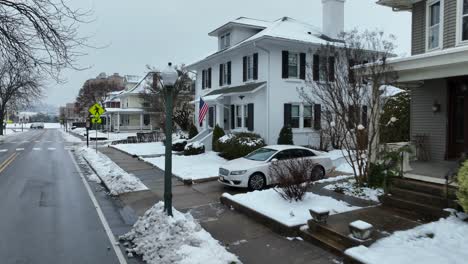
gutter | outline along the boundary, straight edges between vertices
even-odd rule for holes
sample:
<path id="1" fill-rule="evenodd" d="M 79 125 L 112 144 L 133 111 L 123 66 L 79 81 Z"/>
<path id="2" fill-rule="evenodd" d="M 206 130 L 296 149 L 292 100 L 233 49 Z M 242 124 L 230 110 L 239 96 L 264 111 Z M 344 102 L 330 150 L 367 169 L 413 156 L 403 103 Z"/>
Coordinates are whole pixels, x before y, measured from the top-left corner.
<path id="1" fill-rule="evenodd" d="M 266 133 L 266 141 L 269 145 L 270 133 L 270 87 L 269 87 L 271 84 L 270 80 L 271 64 L 271 55 L 270 51 L 263 47 L 258 45 L 256 40 L 253 43 L 254 47 L 255 47 L 267 53 L 268 55 L 268 70 L 267 85 L 266 89 L 267 97 L 266 107 L 267 109 L 266 113 L 267 115 L 266 122 L 267 120 L 266 128 L 267 126 Z"/>

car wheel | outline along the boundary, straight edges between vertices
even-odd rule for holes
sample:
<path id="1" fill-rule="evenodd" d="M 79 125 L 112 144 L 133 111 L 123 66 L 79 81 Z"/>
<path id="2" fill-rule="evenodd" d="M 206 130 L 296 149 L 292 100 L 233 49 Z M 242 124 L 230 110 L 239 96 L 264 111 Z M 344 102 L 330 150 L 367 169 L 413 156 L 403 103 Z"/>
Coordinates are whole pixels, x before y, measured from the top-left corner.
<path id="1" fill-rule="evenodd" d="M 259 173 L 254 173 L 256 174 L 251 175 L 248 182 L 248 186 L 250 190 L 261 190 L 265 188 L 266 186 L 266 181 L 265 176 Z"/>
<path id="2" fill-rule="evenodd" d="M 321 166 L 316 166 L 312 169 L 311 174 L 311 181 L 315 181 L 323 179 L 325 176 L 325 169 Z"/>

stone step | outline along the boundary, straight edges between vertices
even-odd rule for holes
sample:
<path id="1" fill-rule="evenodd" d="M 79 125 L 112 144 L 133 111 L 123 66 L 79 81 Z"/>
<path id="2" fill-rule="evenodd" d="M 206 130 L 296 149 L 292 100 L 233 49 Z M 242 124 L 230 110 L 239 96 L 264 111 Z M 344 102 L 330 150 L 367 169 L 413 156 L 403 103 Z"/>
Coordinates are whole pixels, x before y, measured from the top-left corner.
<path id="1" fill-rule="evenodd" d="M 391 187 L 390 192 L 392 195 L 394 197 L 412 202 L 418 203 L 442 209 L 447 208 L 451 208 L 456 207 L 456 203 L 450 200 L 437 196 L 430 194 L 415 191 L 406 189 L 402 189 L 397 187 Z"/>
<path id="2" fill-rule="evenodd" d="M 402 189 L 423 193 L 443 198 L 447 198 L 455 200 L 456 198 L 456 188 L 449 186 L 448 191 L 448 195 L 446 195 L 446 186 L 437 184 L 424 182 L 416 180 L 409 179 L 405 179 L 394 177 L 396 178 L 392 178 L 392 186 Z"/>
<path id="3" fill-rule="evenodd" d="M 324 234 L 315 232 L 309 229 L 302 229 L 299 234 L 301 238 L 305 239 L 304 240 L 314 244 L 331 252 L 337 255 L 343 255 L 343 252 L 348 248 L 342 244 Z"/>
<path id="4" fill-rule="evenodd" d="M 439 208 L 406 200 L 396 197 L 389 195 L 385 195 L 380 198 L 384 206 L 401 209 L 413 214 L 422 216 L 426 220 L 437 220 L 442 217 L 446 217 L 450 215 L 449 213 Z"/>

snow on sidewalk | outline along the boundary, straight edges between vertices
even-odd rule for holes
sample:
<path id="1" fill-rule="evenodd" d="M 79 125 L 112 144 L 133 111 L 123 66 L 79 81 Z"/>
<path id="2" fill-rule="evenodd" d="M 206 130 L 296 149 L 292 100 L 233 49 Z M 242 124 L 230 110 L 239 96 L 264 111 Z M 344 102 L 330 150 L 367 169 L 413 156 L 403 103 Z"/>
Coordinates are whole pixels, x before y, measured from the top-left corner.
<path id="1" fill-rule="evenodd" d="M 165 153 L 165 147 L 163 143 L 161 142 L 154 142 L 152 143 L 148 143 L 126 144 L 120 144 L 111 146 L 131 155 L 139 156 L 160 155 L 164 155 Z"/>
<path id="2" fill-rule="evenodd" d="M 341 182 L 333 184 L 327 185 L 322 188 L 333 191 L 338 190 L 344 194 L 350 196 L 370 201 L 379 202 L 379 196 L 384 195 L 384 191 L 382 188 L 356 187 L 356 179 L 350 179 L 349 181 Z"/>
<path id="3" fill-rule="evenodd" d="M 83 147 L 77 150 L 79 154 L 83 156 L 87 160 L 91 166 L 109 189 L 112 195 L 118 195 L 123 193 L 146 190 L 148 189 L 138 178 L 133 175 L 129 174 L 121 168 L 106 156 L 99 152 L 96 153 L 95 149 Z"/>
<path id="4" fill-rule="evenodd" d="M 311 217 L 309 211 L 309 209 L 316 207 L 324 208 L 329 210 L 331 215 L 344 212 L 360 209 L 360 207 L 352 206 L 345 202 L 337 200 L 327 196 L 322 196 L 309 192 L 305 196 L 303 200 L 298 202 L 289 202 L 284 199 L 273 189 L 269 189 L 267 190 L 250 192 L 243 194 L 231 195 L 225 192 L 222 196 L 260 213 L 281 223 L 289 227 L 293 226 L 306 224 Z"/>
<path id="5" fill-rule="evenodd" d="M 468 223 L 452 215 L 451 217 L 416 227 L 410 230 L 394 232 L 391 236 L 379 240 L 368 248 L 364 246 L 361 246 L 348 249 L 345 253 L 364 263 L 371 264 L 411 264 L 415 263 L 436 264 L 446 263 L 457 264 L 462 264 L 467 263 L 468 257 L 468 252 L 467 248 L 468 242 Z"/>
<path id="6" fill-rule="evenodd" d="M 219 167 L 228 161 L 223 158 L 218 156 L 219 155 L 215 152 L 210 151 L 199 155 L 189 156 L 172 155 L 172 168 L 173 174 L 180 178 L 184 180 L 195 180 L 206 179 L 210 178 L 217 177 L 219 173 Z M 144 158 L 144 160 L 154 165 L 163 170 L 164 170 L 165 166 L 165 156 L 161 157 L 153 158 Z"/>
<path id="7" fill-rule="evenodd" d="M 228 251 L 195 221 L 190 213 L 183 214 L 173 208 L 173 217 L 168 217 L 164 211 L 164 202 L 159 202 L 151 208 L 141 217 L 137 221 L 130 232 L 120 237 L 121 240 L 130 241 L 130 246 L 127 250 L 131 256 L 132 254 L 142 255 L 143 260 L 150 264 L 167 264 L 171 263 L 186 264 L 221 264 L 240 263 L 237 257 Z"/>
<path id="8" fill-rule="evenodd" d="M 61 129 L 59 129 L 59 130 L 63 137 L 66 142 L 76 143 L 80 143 L 83 142 L 81 139 L 66 132 Z"/>

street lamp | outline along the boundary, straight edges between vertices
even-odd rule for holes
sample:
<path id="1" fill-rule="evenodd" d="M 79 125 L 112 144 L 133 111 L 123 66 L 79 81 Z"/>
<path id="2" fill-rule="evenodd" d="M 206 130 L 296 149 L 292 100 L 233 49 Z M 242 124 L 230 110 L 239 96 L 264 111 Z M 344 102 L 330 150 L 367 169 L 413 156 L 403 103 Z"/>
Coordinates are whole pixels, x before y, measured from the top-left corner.
<path id="1" fill-rule="evenodd" d="M 173 100 L 173 92 L 175 84 L 178 78 L 178 74 L 176 70 L 172 67 L 172 63 L 168 63 L 168 65 L 160 74 L 160 80 L 162 87 L 165 91 L 166 98 L 165 99 L 166 105 L 165 103 L 166 118 L 165 122 L 166 126 L 165 131 L 165 164 L 164 197 L 164 204 L 165 210 L 169 216 L 172 216 L 172 173 L 172 130 Z"/>

